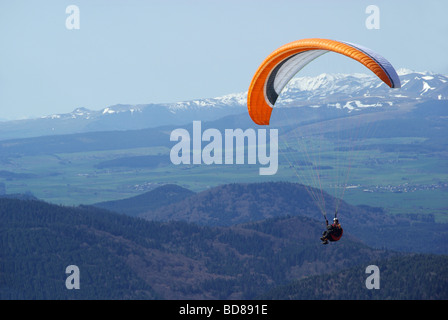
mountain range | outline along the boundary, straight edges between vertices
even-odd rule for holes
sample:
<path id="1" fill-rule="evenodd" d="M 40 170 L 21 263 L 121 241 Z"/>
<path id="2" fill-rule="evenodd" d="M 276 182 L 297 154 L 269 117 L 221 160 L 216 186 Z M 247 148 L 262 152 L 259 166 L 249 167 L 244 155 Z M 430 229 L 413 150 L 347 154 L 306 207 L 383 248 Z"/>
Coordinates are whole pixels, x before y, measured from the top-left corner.
<path id="1" fill-rule="evenodd" d="M 55 114 L 33 119 L 18 120 L 2 122 L 0 128 L 0 140 L 47 135 L 52 135 L 114 130 L 130 130 L 159 127 L 165 125 L 184 125 L 190 123 L 194 120 L 211 121 L 230 115 L 246 113 L 247 92 L 242 92 L 219 97 L 161 104 L 128 105 L 124 104 L 115 105 L 96 111 L 81 107 L 75 108 L 72 112 L 64 114 Z M 369 109 L 373 107 L 386 107 L 404 103 L 424 102 L 430 100 L 448 100 L 448 76 L 426 72 L 417 72 L 401 68 L 398 72 L 402 87 L 398 89 L 391 89 L 373 75 L 361 74 L 323 74 L 313 77 L 299 77 L 293 78 L 280 95 L 276 107 L 285 108 L 303 106 L 325 106 L 349 111 Z"/>
<path id="2" fill-rule="evenodd" d="M 362 74 L 324 74 L 314 77 L 301 77 L 293 78 L 282 92 L 278 102 L 281 106 L 285 106 L 308 105 L 312 102 L 317 102 L 321 105 L 326 103 L 339 108 L 346 108 L 350 110 L 391 105 L 416 100 L 424 101 L 429 99 L 434 100 L 448 100 L 448 77 L 444 75 L 436 74 L 429 72 L 417 72 L 406 69 L 399 69 L 398 73 L 401 83 L 401 88 L 397 89 L 391 89 L 381 81 L 372 75 Z"/>

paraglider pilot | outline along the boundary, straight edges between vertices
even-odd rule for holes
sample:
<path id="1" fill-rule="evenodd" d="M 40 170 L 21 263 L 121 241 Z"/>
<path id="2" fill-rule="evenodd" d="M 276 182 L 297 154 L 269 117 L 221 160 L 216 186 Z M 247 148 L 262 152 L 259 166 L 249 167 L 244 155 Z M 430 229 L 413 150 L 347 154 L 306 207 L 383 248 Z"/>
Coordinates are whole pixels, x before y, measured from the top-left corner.
<path id="1" fill-rule="evenodd" d="M 328 220 L 326 220 L 327 229 L 323 232 L 323 236 L 320 239 L 322 240 L 322 244 L 328 244 L 328 241 L 337 241 L 342 237 L 343 231 L 343 230 L 339 222 L 337 217 L 335 216 L 333 220 L 333 224 L 329 225 Z"/>

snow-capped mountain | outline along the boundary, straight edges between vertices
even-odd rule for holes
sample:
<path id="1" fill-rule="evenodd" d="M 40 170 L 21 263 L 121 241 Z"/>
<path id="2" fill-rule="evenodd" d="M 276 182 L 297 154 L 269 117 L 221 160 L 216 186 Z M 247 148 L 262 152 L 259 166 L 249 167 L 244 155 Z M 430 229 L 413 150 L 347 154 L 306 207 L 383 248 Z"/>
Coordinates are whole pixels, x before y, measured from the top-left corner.
<path id="1" fill-rule="evenodd" d="M 140 129 L 165 125 L 181 125 L 190 123 L 194 120 L 211 121 L 230 115 L 246 113 L 247 91 L 214 98 L 207 98 L 188 101 L 159 104 L 131 105 L 119 104 L 95 111 L 80 107 L 69 113 L 51 115 L 36 119 L 1 122 L 0 131 L 0 141 L 4 139 L 42 135 L 62 134 L 92 131 Z M 426 72 L 417 72 L 406 69 L 399 69 L 398 73 L 401 83 L 401 89 L 391 89 L 373 74 L 323 74 L 313 77 L 294 77 L 283 90 L 275 106 L 282 108 L 308 106 L 313 107 L 326 106 L 351 110 L 375 107 L 385 107 L 403 103 L 416 102 L 428 100 L 448 100 L 448 76 Z"/>
<path id="2" fill-rule="evenodd" d="M 381 81 L 374 74 L 323 74 L 313 77 L 294 77 L 283 90 L 276 104 L 277 107 L 296 106 L 305 106 L 332 103 L 335 107 L 347 105 L 362 107 L 369 107 L 389 105 L 407 100 L 414 100 L 429 99 L 444 100 L 448 99 L 448 76 L 426 72 L 417 72 L 407 69 L 399 69 L 398 74 L 401 81 L 401 89 L 391 89 Z M 191 115 L 198 116 L 203 120 L 215 119 L 224 115 L 244 112 L 247 100 L 247 92 L 225 95 L 225 96 L 162 104 L 134 105 L 114 105 L 95 112 L 84 108 L 77 108 L 72 113 L 47 116 L 42 118 L 59 119 L 74 119 L 78 118 L 91 119 L 120 114 L 140 115 L 150 110 L 152 112 L 156 109 L 169 111 L 173 115 L 180 114 L 182 119 L 189 119 L 188 115 L 182 114 L 187 112 Z M 212 114 L 196 114 L 197 111 L 214 113 Z M 158 125 L 168 122 L 159 118 Z"/>
<path id="3" fill-rule="evenodd" d="M 243 93 L 231 94 L 215 98 L 207 99 L 203 99 L 167 104 L 164 105 L 172 112 L 175 113 L 180 110 L 187 110 L 214 109 L 233 108 L 237 108 L 241 106 L 245 106 L 247 99 L 247 92 Z"/>
<path id="4" fill-rule="evenodd" d="M 133 116 L 137 117 L 142 116 L 146 113 L 155 111 L 162 112 L 168 112 L 172 115 L 170 121 L 166 121 L 163 119 L 158 119 L 158 125 L 169 124 L 173 124 L 174 119 L 176 114 L 180 115 L 184 119 L 185 115 L 183 113 L 187 112 L 191 115 L 202 116 L 206 118 L 215 119 L 219 117 L 245 111 L 241 108 L 246 105 L 247 93 L 240 93 L 236 94 L 231 94 L 220 97 L 214 98 L 201 99 L 171 103 L 161 104 L 133 105 L 125 105 L 121 104 L 110 106 L 98 111 L 94 111 L 84 108 L 77 108 L 70 113 L 60 114 L 56 114 L 42 117 L 41 119 L 55 119 L 62 120 L 77 119 L 92 120 L 114 116 L 120 115 L 125 116 Z M 206 114 L 195 114 L 196 111 L 206 112 Z M 207 114 L 211 112 L 214 114 Z"/>
<path id="5" fill-rule="evenodd" d="M 448 99 L 448 76 L 426 72 L 416 72 L 406 69 L 399 69 L 398 73 L 401 83 L 401 88 L 397 89 L 391 89 L 374 75 L 360 74 L 324 74 L 314 77 L 303 77 L 293 78 L 283 90 L 277 102 L 277 106 L 282 107 L 326 104 L 338 107 L 356 108 L 386 106 L 413 100 L 423 100 L 427 99 L 444 100 Z"/>

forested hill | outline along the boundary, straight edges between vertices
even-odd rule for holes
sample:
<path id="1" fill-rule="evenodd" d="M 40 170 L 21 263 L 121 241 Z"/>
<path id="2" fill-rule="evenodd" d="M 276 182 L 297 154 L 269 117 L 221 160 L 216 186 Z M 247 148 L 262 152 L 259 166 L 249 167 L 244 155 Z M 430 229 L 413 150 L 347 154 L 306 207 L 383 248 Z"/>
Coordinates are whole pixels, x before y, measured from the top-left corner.
<path id="1" fill-rule="evenodd" d="M 301 184 L 286 182 L 264 182 L 262 183 L 237 183 L 222 185 L 201 192 L 169 205 L 150 210 L 140 216 L 150 220 L 182 220 L 210 226 L 226 226 L 288 215 L 295 215 L 306 216 L 324 222 L 324 218 L 316 203 L 307 191 L 312 189 Z M 382 210 L 368 207 L 354 207 L 342 202 L 340 206 L 340 218 L 348 222 L 361 224 L 371 220 L 379 223 L 380 219 L 371 219 L 370 212 L 375 217 L 380 216 L 374 211 Z M 329 218 L 333 217 L 336 199 L 327 194 L 323 193 Z M 386 217 L 382 215 L 382 220 Z M 320 193 L 321 191 L 313 190 Z"/>
<path id="2" fill-rule="evenodd" d="M 341 271 L 351 267 L 368 265 L 372 262 L 398 255 L 388 251 L 371 249 L 348 234 L 336 245 L 322 246 L 318 238 L 321 232 L 321 222 L 305 217 L 284 217 L 228 227 L 216 227 L 200 226 L 183 222 L 152 222 L 91 207 L 64 207 L 33 200 L 0 199 L 0 232 L 2 248 L 0 252 L 0 299 L 252 299 L 275 287 L 309 276 Z M 68 265 L 77 265 L 80 271 L 80 290 L 69 290 L 64 286 L 68 276 L 65 271 Z"/>
<path id="3" fill-rule="evenodd" d="M 381 261 L 375 261 L 374 266 L 378 267 L 378 276 L 377 288 L 366 289 L 365 281 L 372 271 L 366 273 L 366 269 L 359 266 L 335 273 L 311 277 L 293 282 L 287 285 L 279 287 L 260 297 L 262 299 L 285 300 L 333 299 L 354 300 L 380 300 L 401 299 L 424 300 L 446 300 L 448 296 L 448 255 L 410 255 Z"/>
<path id="4" fill-rule="evenodd" d="M 264 182 L 262 183 L 238 183 L 222 185 L 189 196 L 180 201 L 151 210 L 141 215 L 148 220 L 167 221 L 185 221 L 210 226 L 227 226 L 289 215 L 294 216 L 308 217 L 320 222 L 323 229 L 325 222 L 321 212 L 308 192 L 309 188 L 297 183 L 281 182 Z M 448 248 L 445 240 L 448 235 L 446 224 L 438 224 L 433 221 L 420 221 L 409 217 L 395 216 L 385 213 L 383 209 L 364 206 L 352 206 L 343 201 L 339 204 L 339 217 L 346 231 L 360 239 L 370 246 L 408 252 L 448 254 Z M 338 200 L 323 192 L 329 220 L 334 212 L 335 204 Z"/>
<path id="5" fill-rule="evenodd" d="M 193 191 L 173 184 L 167 184 L 152 190 L 130 198 L 112 201 L 102 202 L 94 204 L 94 206 L 114 211 L 119 213 L 123 213 L 132 216 L 136 216 L 146 212 L 149 210 L 154 210 L 167 205 L 178 202 L 195 194 Z"/>

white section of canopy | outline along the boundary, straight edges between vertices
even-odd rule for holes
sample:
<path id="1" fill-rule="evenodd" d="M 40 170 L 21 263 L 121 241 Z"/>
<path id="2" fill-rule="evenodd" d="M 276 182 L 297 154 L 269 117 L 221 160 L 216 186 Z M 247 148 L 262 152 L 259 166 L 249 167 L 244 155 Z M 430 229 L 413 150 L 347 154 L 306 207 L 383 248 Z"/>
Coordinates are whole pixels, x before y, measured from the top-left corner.
<path id="1" fill-rule="evenodd" d="M 274 84 L 274 90 L 279 95 L 288 82 L 303 68 L 312 61 L 325 53 L 330 52 L 327 50 L 310 50 L 295 55 L 283 64 L 275 77 Z M 391 81 L 394 88 L 400 88 L 401 86 L 399 77 L 390 62 L 377 53 L 363 46 L 347 42 L 341 41 L 365 53 L 375 60 L 387 73 Z"/>
<path id="2" fill-rule="evenodd" d="M 280 68 L 275 77 L 274 84 L 274 88 L 275 92 L 279 95 L 288 82 L 304 67 L 309 63 L 320 56 L 329 51 L 327 50 L 311 50 L 303 52 L 297 54 L 284 63 Z"/>

